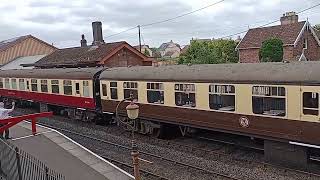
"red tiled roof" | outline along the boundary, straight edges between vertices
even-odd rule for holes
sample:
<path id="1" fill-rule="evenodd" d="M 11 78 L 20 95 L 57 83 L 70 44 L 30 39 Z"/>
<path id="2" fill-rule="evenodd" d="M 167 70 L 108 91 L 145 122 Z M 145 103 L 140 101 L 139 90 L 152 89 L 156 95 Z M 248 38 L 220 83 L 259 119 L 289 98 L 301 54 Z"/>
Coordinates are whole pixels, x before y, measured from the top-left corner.
<path id="1" fill-rule="evenodd" d="M 0 42 L 0 52 L 5 50 L 16 45 L 17 44 L 29 38 L 32 38 L 38 41 L 40 41 L 40 42 L 52 47 L 52 48 L 56 49 L 57 48 L 53 46 L 35 37 L 31 35 L 24 35 L 26 36 L 22 36 L 9 39 L 5 40 Z"/>
<path id="2" fill-rule="evenodd" d="M 36 67 L 60 67 L 64 66 L 73 67 L 77 67 L 82 65 L 87 66 L 95 66 L 106 58 L 110 56 L 116 51 L 118 51 L 120 47 L 127 46 L 131 50 L 140 55 L 141 56 L 145 56 L 139 52 L 124 41 L 118 42 L 108 43 L 97 46 L 78 47 L 61 49 L 57 50 L 49 55 L 41 59 L 37 62 L 35 64 Z M 142 58 L 147 61 L 147 56 Z"/>
<path id="3" fill-rule="evenodd" d="M 306 22 L 307 21 L 303 21 L 297 23 L 285 25 L 280 25 L 267 27 L 251 29 L 248 31 L 242 40 L 237 48 L 239 49 L 254 48 L 259 48 L 266 39 L 271 38 L 278 38 L 282 40 L 284 45 L 294 44 L 294 43 Z"/>

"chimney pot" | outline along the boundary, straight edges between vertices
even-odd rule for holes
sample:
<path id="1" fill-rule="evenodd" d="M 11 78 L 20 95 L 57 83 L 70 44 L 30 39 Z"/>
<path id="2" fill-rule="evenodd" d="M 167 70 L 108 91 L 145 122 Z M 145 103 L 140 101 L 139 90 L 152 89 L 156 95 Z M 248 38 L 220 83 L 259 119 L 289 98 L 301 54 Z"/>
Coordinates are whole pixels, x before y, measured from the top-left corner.
<path id="1" fill-rule="evenodd" d="M 102 32 L 102 23 L 99 21 L 94 21 L 96 22 L 92 22 L 93 36 L 93 43 L 91 44 L 95 45 L 99 45 L 104 44 L 104 42 Z"/>
<path id="2" fill-rule="evenodd" d="M 81 42 L 80 40 L 81 46 L 82 47 L 87 47 L 87 42 L 83 33 L 81 36 Z"/>
<path id="3" fill-rule="evenodd" d="M 290 24 L 298 23 L 298 15 L 294 12 L 286 12 L 280 19 L 281 25 L 285 25 Z"/>

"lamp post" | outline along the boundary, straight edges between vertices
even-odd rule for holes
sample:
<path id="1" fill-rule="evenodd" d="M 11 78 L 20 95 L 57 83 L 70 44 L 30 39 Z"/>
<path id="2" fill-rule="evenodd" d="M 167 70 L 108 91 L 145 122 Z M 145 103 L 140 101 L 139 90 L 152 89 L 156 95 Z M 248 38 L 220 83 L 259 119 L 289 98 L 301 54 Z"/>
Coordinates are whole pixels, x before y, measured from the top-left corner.
<path id="1" fill-rule="evenodd" d="M 139 153 L 137 149 L 137 145 L 134 136 L 134 124 L 131 125 L 130 123 L 120 120 L 118 113 L 118 109 L 120 106 L 124 101 L 129 100 L 131 101 L 129 105 L 126 108 L 128 118 L 133 121 L 138 118 L 139 112 L 139 106 L 134 103 L 132 95 L 131 94 L 130 98 L 125 99 L 119 102 L 116 108 L 116 117 L 117 121 L 131 128 L 132 132 L 132 138 L 131 142 L 132 148 L 131 154 L 133 162 L 135 180 L 140 180 L 139 163 Z"/>

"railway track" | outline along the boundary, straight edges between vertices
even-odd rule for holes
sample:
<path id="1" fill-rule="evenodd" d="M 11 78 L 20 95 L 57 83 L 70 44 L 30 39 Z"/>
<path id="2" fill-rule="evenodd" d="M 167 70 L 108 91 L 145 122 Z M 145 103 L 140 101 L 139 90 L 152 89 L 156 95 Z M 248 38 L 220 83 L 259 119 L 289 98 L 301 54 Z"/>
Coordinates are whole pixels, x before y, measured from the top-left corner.
<path id="1" fill-rule="evenodd" d="M 280 169 L 284 171 L 290 171 L 304 174 L 309 176 L 310 177 L 312 176 L 320 178 L 320 173 L 316 173 L 312 172 L 289 168 L 278 165 L 272 164 L 266 162 L 260 161 L 246 161 L 249 163 L 254 163 L 263 165 L 265 167 L 272 167 Z M 200 137 L 198 138 L 209 141 L 212 141 L 220 143 L 229 145 L 231 146 L 245 148 L 245 149 L 257 151 L 262 152 L 265 150 L 254 146 L 242 145 L 240 144 L 228 141 L 225 141 L 217 139 L 211 139 Z M 202 151 L 204 155 L 205 154 L 216 155 L 220 157 L 221 156 L 229 156 L 229 154 L 218 152 L 212 149 L 200 148 L 195 148 L 195 147 L 177 143 L 178 146 L 185 148 L 195 149 L 198 151 Z M 310 160 L 317 162 L 320 162 L 320 161 L 319 157 L 310 157 Z M 239 161 L 243 161 L 243 159 L 233 158 L 234 160 Z"/>
<path id="2" fill-rule="evenodd" d="M 175 165 L 179 165 L 189 169 L 190 170 L 194 170 L 199 171 L 203 173 L 211 175 L 225 179 L 236 180 L 242 180 L 239 178 L 237 178 L 230 175 L 212 171 L 205 169 L 204 168 L 192 165 L 182 162 L 171 159 L 151 153 L 143 151 L 139 151 L 139 153 L 148 157 L 156 158 L 157 159 L 161 161 L 164 161 L 169 162 Z M 86 135 L 73 131 L 57 127 L 52 126 L 44 123 L 39 123 L 38 121 L 37 125 L 38 124 L 61 131 L 67 133 L 85 138 L 96 141 L 102 143 L 110 145 L 130 151 L 131 151 L 131 147 L 130 146 L 126 146 L 112 142 L 101 139 L 91 136 Z M 141 169 L 141 172 L 146 175 L 154 177 L 158 179 L 163 180 L 170 179 L 163 176 L 147 170 Z M 100 156 L 108 160 L 116 163 L 122 166 L 130 168 L 134 168 L 130 164 L 104 156 Z"/>

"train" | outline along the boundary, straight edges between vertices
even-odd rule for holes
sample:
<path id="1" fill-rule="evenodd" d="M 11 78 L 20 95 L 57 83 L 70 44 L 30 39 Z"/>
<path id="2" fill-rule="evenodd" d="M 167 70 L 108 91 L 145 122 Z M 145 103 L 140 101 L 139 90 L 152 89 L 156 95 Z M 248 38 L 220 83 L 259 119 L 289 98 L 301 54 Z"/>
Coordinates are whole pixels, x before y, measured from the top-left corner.
<path id="1" fill-rule="evenodd" d="M 319 114 L 320 62 L 269 62 L 271 63 L 222 64 L 156 66 L 108 67 L 35 69 L 13 70 L 0 70 L 0 95 L 3 99 L 16 100 L 22 103 L 39 103 L 41 111 L 53 111 L 83 120 L 93 119 L 110 123 L 114 123 L 116 107 L 120 101 L 130 97 L 141 107 L 139 117 L 135 124 L 135 131 L 144 134 L 151 134 L 158 137 L 164 134 L 167 126 L 175 126 L 182 135 L 190 134 L 200 129 L 263 139 L 266 158 L 270 161 L 291 166 L 306 168 L 308 163 L 311 149 L 320 149 L 320 118 Z M 119 114 L 125 117 L 125 108 L 126 102 L 120 108 Z"/>

